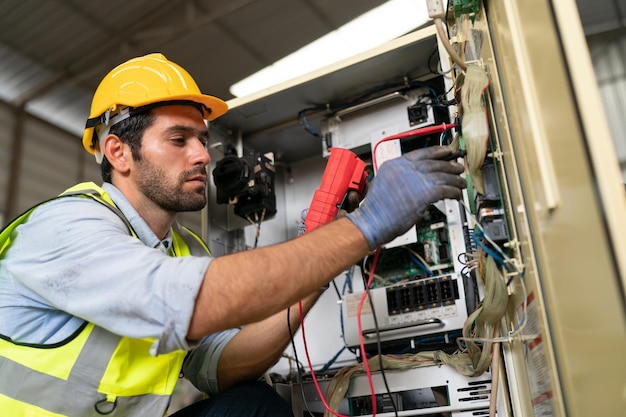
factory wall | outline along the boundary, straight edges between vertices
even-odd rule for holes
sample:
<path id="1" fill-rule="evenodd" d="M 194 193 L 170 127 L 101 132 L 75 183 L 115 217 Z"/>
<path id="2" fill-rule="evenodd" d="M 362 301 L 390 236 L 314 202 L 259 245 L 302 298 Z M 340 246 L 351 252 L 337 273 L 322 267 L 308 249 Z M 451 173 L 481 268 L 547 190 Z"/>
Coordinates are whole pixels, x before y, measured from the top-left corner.
<path id="1" fill-rule="evenodd" d="M 86 181 L 93 181 L 97 184 L 101 184 L 100 168 L 93 157 L 84 151 L 79 137 L 25 113 L 20 117 L 9 104 L 0 102 L 0 225 L 4 226 L 11 219 L 39 202 L 55 196 L 76 183 Z M 181 222 L 194 230 L 201 232 L 201 213 L 186 213 L 181 216 Z M 16 177 L 11 175 L 12 166 L 16 162 L 19 166 Z M 20 136 L 18 145 L 22 150 L 16 153 L 14 137 Z M 12 197 L 9 196 L 11 181 L 15 182 L 15 190 Z M 13 197 L 13 202 L 8 201 Z"/>

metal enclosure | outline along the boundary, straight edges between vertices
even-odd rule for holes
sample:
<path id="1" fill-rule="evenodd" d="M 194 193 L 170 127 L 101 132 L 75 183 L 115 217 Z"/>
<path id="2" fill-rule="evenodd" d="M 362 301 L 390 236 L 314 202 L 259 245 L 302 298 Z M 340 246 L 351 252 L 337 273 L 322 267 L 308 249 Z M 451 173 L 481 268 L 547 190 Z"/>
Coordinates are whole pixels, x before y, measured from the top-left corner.
<path id="1" fill-rule="evenodd" d="M 502 344 L 496 372 L 500 381 L 498 416 L 622 416 L 626 407 L 626 360 L 622 354 L 626 349 L 626 205 L 624 188 L 574 0 L 486 1 L 472 21 L 472 30 L 482 38 L 482 47 L 474 63 L 484 69 L 491 82 L 484 96 L 490 130 L 491 151 L 503 196 L 504 216 L 510 229 L 508 245 L 518 266 L 523 270 L 523 286 L 517 283 L 509 288 L 509 294 L 514 301 L 501 323 L 501 334 L 512 336 Z M 368 52 L 253 95 L 228 102 L 231 109 L 217 128 L 225 141 L 238 141 L 261 152 L 276 153 L 282 203 L 276 218 L 262 227 L 260 245 L 268 244 L 295 237 L 301 210 L 308 206 L 324 167 L 324 144 L 298 126 L 297 112 L 312 106 L 336 102 L 366 88 L 405 76 L 433 78 L 428 65 L 434 50 L 447 60 L 431 25 Z M 332 299 L 309 315 L 310 351 L 327 349 L 312 364 L 320 366 L 341 343 L 336 323 L 338 314 Z M 219 220 L 212 214 L 210 231 L 228 230 L 228 220 Z M 325 110 L 310 114 L 309 121 L 315 125 L 325 118 Z M 248 226 L 238 238 L 249 242 L 254 231 Z M 344 354 L 338 362 L 339 366 L 355 360 Z M 229 244 L 232 250 L 251 245 Z"/>

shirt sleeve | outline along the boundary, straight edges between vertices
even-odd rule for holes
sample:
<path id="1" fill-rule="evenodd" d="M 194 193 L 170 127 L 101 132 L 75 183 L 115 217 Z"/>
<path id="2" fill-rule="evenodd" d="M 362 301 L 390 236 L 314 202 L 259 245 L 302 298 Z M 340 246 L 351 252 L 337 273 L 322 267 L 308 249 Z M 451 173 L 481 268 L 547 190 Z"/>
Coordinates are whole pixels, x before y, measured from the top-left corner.
<path id="1" fill-rule="evenodd" d="M 219 388 L 217 374 L 218 363 L 222 352 L 227 344 L 239 331 L 239 329 L 230 329 L 230 330 L 219 332 L 205 337 L 198 346 L 191 350 L 187 355 L 183 364 L 183 375 L 199 390 L 210 395 L 215 395 L 219 392 Z"/>
<path id="2" fill-rule="evenodd" d="M 8 249 L 2 266 L 20 296 L 25 298 L 42 315 L 48 315 L 44 321 L 55 319 L 56 323 L 47 327 L 65 335 L 69 330 L 63 328 L 75 317 L 91 322 L 119 335 L 135 338 L 156 338 L 150 353 L 155 355 L 192 347 L 186 338 L 198 291 L 212 257 L 171 257 L 154 248 L 147 246 L 131 235 L 120 218 L 105 206 L 89 199 L 69 197 L 53 201 L 35 210 L 28 221 L 18 227 L 13 241 Z M 28 323 L 20 323 L 24 340 L 29 338 L 28 332 L 38 332 L 34 325 L 31 329 Z"/>

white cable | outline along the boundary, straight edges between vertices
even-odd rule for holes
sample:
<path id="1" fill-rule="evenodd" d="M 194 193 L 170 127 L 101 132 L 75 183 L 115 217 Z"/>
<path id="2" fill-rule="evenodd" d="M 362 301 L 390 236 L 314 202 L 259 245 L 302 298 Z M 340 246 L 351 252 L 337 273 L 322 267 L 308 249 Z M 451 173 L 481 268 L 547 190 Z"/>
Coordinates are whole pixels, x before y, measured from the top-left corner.
<path id="1" fill-rule="evenodd" d="M 443 22 L 441 18 L 435 18 L 434 20 L 437 31 L 442 43 L 448 54 L 452 60 L 460 69 L 464 71 L 467 69 L 467 65 L 464 61 L 458 54 L 454 48 L 451 44 L 446 33 L 445 28 Z"/>

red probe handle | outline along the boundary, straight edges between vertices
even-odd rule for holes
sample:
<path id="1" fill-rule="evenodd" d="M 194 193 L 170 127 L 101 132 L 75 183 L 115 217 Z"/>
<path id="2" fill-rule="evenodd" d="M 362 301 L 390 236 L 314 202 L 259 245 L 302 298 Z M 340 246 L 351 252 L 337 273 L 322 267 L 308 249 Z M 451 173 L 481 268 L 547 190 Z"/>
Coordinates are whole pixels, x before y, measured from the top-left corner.
<path id="1" fill-rule="evenodd" d="M 315 192 L 305 220 L 305 232 L 309 232 L 322 225 L 331 221 L 335 218 L 342 203 L 347 193 L 351 190 L 355 191 L 360 195 L 363 193 L 367 177 L 367 173 L 365 170 L 365 163 L 355 154 L 347 149 L 339 148 L 331 148 L 331 153 L 321 181 L 320 188 Z"/>

